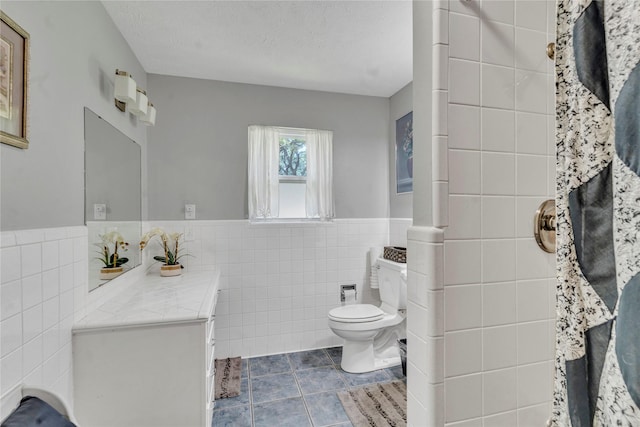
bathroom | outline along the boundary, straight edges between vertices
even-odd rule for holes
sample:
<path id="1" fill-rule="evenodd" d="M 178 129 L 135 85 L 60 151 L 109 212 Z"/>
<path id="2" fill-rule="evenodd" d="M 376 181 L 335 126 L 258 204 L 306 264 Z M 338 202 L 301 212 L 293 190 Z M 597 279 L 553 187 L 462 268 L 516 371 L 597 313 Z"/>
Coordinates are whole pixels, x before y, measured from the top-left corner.
<path id="1" fill-rule="evenodd" d="M 220 269 L 220 293 L 216 310 L 216 357 L 249 357 L 340 345 L 340 341 L 327 326 L 327 312 L 339 304 L 339 284 L 357 284 L 359 301 L 378 304 L 377 292 L 368 288 L 368 248 L 395 245 L 408 247 L 408 426 L 502 425 L 528 427 L 545 425 L 552 412 L 555 329 L 555 257 L 539 249 L 533 236 L 532 217 L 540 203 L 555 196 L 554 68 L 544 49 L 555 37 L 555 1 L 442 0 L 406 2 L 413 25 L 413 69 L 405 85 L 385 96 L 364 96 L 161 75 L 145 70 L 100 2 L 2 2 L 2 10 L 30 33 L 29 149 L 22 150 L 2 144 L 1 263 L 2 286 L 0 394 L 23 382 L 52 389 L 73 404 L 72 326 L 112 294 L 115 282 L 88 293 L 88 233 L 84 217 L 84 110 L 85 106 L 142 147 L 142 231 L 158 226 L 184 233 L 189 256 L 184 263 L 187 270 Z M 335 133 L 334 169 L 336 220 L 324 223 L 251 223 L 247 220 L 246 129 L 250 123 L 328 129 Z M 147 128 L 113 106 L 113 72 L 117 68 L 130 72 L 159 110 L 155 126 Z M 412 194 L 395 194 L 395 121 L 412 110 L 414 121 L 414 178 Z M 185 220 L 184 204 L 196 204 L 196 220 Z M 0 420 L 10 412 L 4 405 L 0 410 Z M 140 22 L 142 32 L 155 24 Z"/>

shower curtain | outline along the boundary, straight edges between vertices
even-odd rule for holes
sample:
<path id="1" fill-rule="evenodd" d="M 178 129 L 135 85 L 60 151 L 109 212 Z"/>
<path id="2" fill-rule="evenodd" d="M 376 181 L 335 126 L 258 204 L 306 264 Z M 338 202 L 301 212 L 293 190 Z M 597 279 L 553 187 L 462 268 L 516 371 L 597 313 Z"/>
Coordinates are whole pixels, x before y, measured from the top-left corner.
<path id="1" fill-rule="evenodd" d="M 557 266 L 558 270 L 555 379 L 552 426 L 640 426 L 640 59 L 640 0 L 559 0 L 556 49 L 557 235 Z"/>

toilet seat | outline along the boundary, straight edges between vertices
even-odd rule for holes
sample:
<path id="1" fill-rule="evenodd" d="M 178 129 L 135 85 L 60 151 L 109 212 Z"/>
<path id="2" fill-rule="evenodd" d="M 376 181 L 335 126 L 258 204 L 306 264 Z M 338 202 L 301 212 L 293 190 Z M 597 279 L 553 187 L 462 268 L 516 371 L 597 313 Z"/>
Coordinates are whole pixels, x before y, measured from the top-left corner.
<path id="1" fill-rule="evenodd" d="M 383 318 L 385 314 L 379 307 L 369 304 L 352 304 L 335 308 L 330 311 L 328 316 L 330 320 L 345 323 L 356 323 L 371 322 L 379 320 Z"/>

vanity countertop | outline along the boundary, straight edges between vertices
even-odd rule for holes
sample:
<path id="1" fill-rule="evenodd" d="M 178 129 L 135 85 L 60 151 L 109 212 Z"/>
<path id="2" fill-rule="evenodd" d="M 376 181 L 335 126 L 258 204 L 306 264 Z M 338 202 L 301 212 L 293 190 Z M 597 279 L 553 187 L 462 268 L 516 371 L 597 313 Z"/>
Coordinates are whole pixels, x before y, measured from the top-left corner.
<path id="1" fill-rule="evenodd" d="M 207 320 L 212 312 L 215 305 L 219 286 L 220 270 L 208 270 L 206 271 L 190 271 L 175 277 L 160 277 L 157 273 L 145 275 L 102 304 L 74 324 L 74 331 L 120 327 L 139 326 L 153 324 Z"/>

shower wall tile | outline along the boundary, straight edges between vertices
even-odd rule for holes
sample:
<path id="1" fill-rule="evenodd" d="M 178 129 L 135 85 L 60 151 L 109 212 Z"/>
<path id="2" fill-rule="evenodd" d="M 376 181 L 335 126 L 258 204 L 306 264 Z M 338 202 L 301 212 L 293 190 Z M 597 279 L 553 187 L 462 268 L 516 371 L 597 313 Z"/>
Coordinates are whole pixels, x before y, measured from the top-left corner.
<path id="1" fill-rule="evenodd" d="M 448 113 L 450 202 L 449 207 L 450 227 L 445 231 L 444 254 L 444 306 L 446 363 L 444 412 L 446 426 L 479 425 L 488 426 L 505 425 L 520 427 L 545 424 L 550 412 L 555 311 L 555 260 L 553 255 L 540 251 L 533 237 L 533 216 L 540 203 L 555 194 L 555 143 L 553 63 L 546 56 L 546 44 L 554 39 L 555 2 L 551 0 L 486 0 L 470 1 L 450 0 L 449 40 L 456 41 L 475 30 L 469 27 L 461 29 L 459 24 L 477 18 L 480 24 L 480 51 L 478 57 L 460 53 L 450 54 L 449 104 Z M 481 366 L 463 357 L 477 344 L 477 336 L 481 337 Z M 475 84 L 480 85 L 479 130 L 476 134 Z M 478 217 L 477 200 L 481 203 Z"/>
<path id="2" fill-rule="evenodd" d="M 482 10 L 488 21 L 496 21 L 508 24 L 514 24 L 514 2 L 501 0 L 482 0 Z"/>
<path id="3" fill-rule="evenodd" d="M 449 188 L 450 194 L 480 194 L 481 185 L 480 179 L 481 175 L 480 152 L 476 151 L 460 150 L 449 150 L 449 165 L 448 169 L 449 173 Z"/>
<path id="4" fill-rule="evenodd" d="M 517 412 L 517 420 L 519 426 L 539 426 L 545 425 L 547 421 L 552 410 L 550 403 L 545 403 L 543 404 L 535 405 L 520 409 Z"/>
<path id="5" fill-rule="evenodd" d="M 437 182 L 449 182 L 448 161 L 448 138 L 445 136 L 433 136 L 432 157 L 433 164 L 432 173 L 432 181 Z"/>
<path id="6" fill-rule="evenodd" d="M 444 249 L 445 264 L 444 275 L 444 282 L 445 286 L 450 285 L 477 283 L 481 282 L 481 242 L 478 240 L 450 240 L 445 242 Z"/>
<path id="7" fill-rule="evenodd" d="M 465 285 L 463 286 L 447 286 L 444 291 L 445 317 L 445 331 L 452 331 L 477 328 L 482 327 L 482 306 L 476 303 L 482 299 L 482 289 L 481 285 Z"/>
<path id="8" fill-rule="evenodd" d="M 472 418 L 478 417 L 482 415 L 482 374 L 475 374 L 473 375 L 459 376 L 445 379 L 445 422 L 459 421 Z"/>
<path id="9" fill-rule="evenodd" d="M 480 70 L 479 63 L 475 61 L 462 60 L 458 59 L 449 59 L 449 103 L 472 105 L 480 105 Z"/>
<path id="10" fill-rule="evenodd" d="M 480 238 L 481 228 L 481 196 L 453 195 L 449 195 L 449 225 L 445 230 L 445 235 L 447 239 L 475 239 Z"/>
<path id="11" fill-rule="evenodd" d="M 449 49 L 448 45 L 439 44 L 433 46 L 432 58 L 434 66 L 432 80 L 432 90 L 447 90 L 448 86 L 448 65 Z"/>
<path id="12" fill-rule="evenodd" d="M 503 283 L 485 284 L 482 287 L 482 301 L 483 327 L 489 327 L 493 326 L 514 324 L 517 320 L 517 289 L 514 282 L 507 282 Z"/>
<path id="13" fill-rule="evenodd" d="M 481 115 L 482 117 L 481 122 L 482 126 L 481 141 L 481 146 L 483 151 L 493 151 L 513 153 L 515 145 L 515 116 L 514 111 L 488 108 L 481 108 Z"/>
<path id="14" fill-rule="evenodd" d="M 483 371 L 488 371 L 515 366 L 517 365 L 517 334 L 516 325 L 512 325 L 492 327 L 486 327 L 482 329 L 483 348 Z"/>
<path id="15" fill-rule="evenodd" d="M 476 17 L 455 13 L 449 13 L 449 51 L 450 57 L 477 61 L 479 60 L 480 20 Z"/>
<path id="16" fill-rule="evenodd" d="M 518 322 L 525 322 L 541 320 L 545 320 L 549 318 L 549 309 L 550 305 L 549 300 L 549 291 L 548 278 L 541 280 L 532 280 L 528 281 L 522 280 L 517 283 L 517 293 L 518 303 L 517 312 Z"/>
<path id="17" fill-rule="evenodd" d="M 546 156 L 523 155 L 516 155 L 516 162 L 517 175 L 516 180 L 516 194 L 519 196 L 543 196 L 547 194 L 547 165 L 548 161 Z M 546 172 L 538 177 L 540 171 Z"/>
<path id="18" fill-rule="evenodd" d="M 548 42 L 548 37 L 546 32 L 535 31 L 521 28 L 518 28 L 516 32 L 516 49 L 515 64 L 517 68 L 522 69 L 545 73 L 548 69 L 549 59 L 546 54 L 546 49 L 540 49 L 540 46 L 546 46 Z"/>
<path id="19" fill-rule="evenodd" d="M 482 378 L 483 382 L 483 393 L 484 397 L 483 404 L 483 415 L 488 415 L 515 410 L 517 407 L 517 373 L 516 368 L 511 368 L 507 369 L 499 370 L 484 373 Z"/>
<path id="20" fill-rule="evenodd" d="M 511 154 L 487 152 L 481 152 L 482 162 L 482 193 L 486 195 L 515 195 L 515 156 Z"/>
<path id="21" fill-rule="evenodd" d="M 515 198 L 510 196 L 485 196 L 481 198 L 482 208 L 481 216 L 482 220 L 480 229 L 483 239 L 489 239 L 500 238 L 504 239 L 513 237 L 515 226 Z"/>
<path id="22" fill-rule="evenodd" d="M 432 38 L 433 38 L 432 44 L 434 45 L 440 44 L 445 45 L 449 45 L 449 25 L 448 12 L 443 9 L 434 9 L 434 22 Z"/>
<path id="23" fill-rule="evenodd" d="M 445 362 L 445 376 L 450 377 L 474 373 L 482 370 L 482 329 L 475 329 L 456 332 L 446 332 L 445 335 L 446 342 L 444 350 Z"/>
<path id="24" fill-rule="evenodd" d="M 553 365 L 551 361 L 540 363 L 518 366 L 518 387 L 517 394 L 519 407 L 523 407 L 550 402 L 549 401 L 552 393 L 553 373 L 552 369 Z"/>
<path id="25" fill-rule="evenodd" d="M 514 69 L 509 67 L 504 67 L 486 64 L 482 64 L 482 106 L 485 107 L 505 109 L 509 110 L 513 109 L 514 101 Z"/>
<path id="26" fill-rule="evenodd" d="M 448 115 L 448 143 L 450 148 L 457 149 L 480 150 L 480 108 L 473 106 L 450 104 Z"/>
<path id="27" fill-rule="evenodd" d="M 483 419 L 483 427 L 509 427 L 518 425 L 517 416 L 517 411 L 510 411 L 494 415 L 486 416 Z M 529 425 L 544 425 L 544 423 L 535 423 L 531 424 L 521 424 L 522 426 Z"/>
<path id="28" fill-rule="evenodd" d="M 482 62 L 484 63 L 509 67 L 514 67 L 514 58 L 512 54 L 515 41 L 514 36 L 514 26 L 490 21 L 482 23 Z"/>
<path id="29" fill-rule="evenodd" d="M 545 73 L 541 73 L 530 71 L 516 69 L 515 78 L 515 105 L 517 110 L 538 113 L 547 113 L 548 97 L 547 92 L 551 90 L 550 81 Z"/>
<path id="30" fill-rule="evenodd" d="M 529 154 L 546 155 L 548 150 L 547 135 L 547 116 L 542 114 L 537 114 L 520 112 L 516 114 L 516 152 L 522 154 Z"/>
<path id="31" fill-rule="evenodd" d="M 521 365 L 546 361 L 549 356 L 548 347 L 549 343 L 548 336 L 548 322 L 546 321 L 523 323 L 518 324 L 518 335 L 520 338 L 518 342 L 518 364 Z"/>
<path id="32" fill-rule="evenodd" d="M 547 27 L 547 4 L 553 4 L 553 2 L 542 1 L 538 0 L 519 0 L 514 2 L 515 4 L 515 24 L 520 27 L 541 31 L 546 31 Z"/>
<path id="33" fill-rule="evenodd" d="M 482 282 L 487 283 L 502 282 L 515 280 L 516 273 L 515 270 L 515 239 L 492 239 L 492 240 L 482 240 Z"/>
<path id="34" fill-rule="evenodd" d="M 477 16 L 478 6 L 477 2 L 471 2 L 463 0 L 449 0 L 449 10 L 452 12 L 470 15 L 471 16 Z"/>

